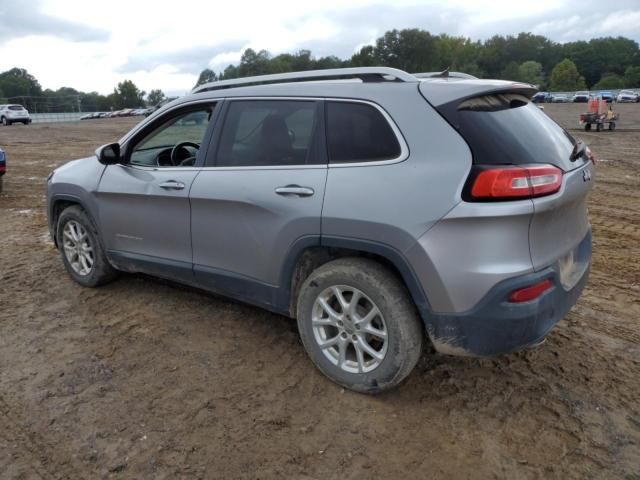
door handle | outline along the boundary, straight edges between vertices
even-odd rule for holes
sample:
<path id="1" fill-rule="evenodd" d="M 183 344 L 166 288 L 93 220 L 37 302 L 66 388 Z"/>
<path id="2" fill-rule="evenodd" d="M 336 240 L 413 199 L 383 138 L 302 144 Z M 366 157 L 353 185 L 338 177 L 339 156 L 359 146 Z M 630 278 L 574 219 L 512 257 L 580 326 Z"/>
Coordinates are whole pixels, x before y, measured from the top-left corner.
<path id="1" fill-rule="evenodd" d="M 181 190 L 185 188 L 185 184 L 182 182 L 171 180 L 170 180 L 160 184 L 159 186 L 164 189 L 177 190 Z"/>
<path id="2" fill-rule="evenodd" d="M 315 193 L 313 189 L 309 187 L 302 187 L 298 185 L 286 185 L 288 186 L 279 187 L 275 189 L 275 193 L 283 196 L 294 195 L 302 197 L 312 196 Z"/>

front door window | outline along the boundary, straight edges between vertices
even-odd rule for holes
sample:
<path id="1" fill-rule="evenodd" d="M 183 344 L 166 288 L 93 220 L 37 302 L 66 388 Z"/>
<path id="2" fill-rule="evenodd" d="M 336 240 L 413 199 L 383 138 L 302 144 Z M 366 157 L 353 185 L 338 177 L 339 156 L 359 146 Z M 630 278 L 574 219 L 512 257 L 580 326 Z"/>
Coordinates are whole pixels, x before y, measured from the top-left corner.
<path id="1" fill-rule="evenodd" d="M 133 146 L 128 163 L 132 165 L 156 167 L 181 167 L 194 165 L 196 157 L 209 123 L 214 107 L 209 105 L 200 109 L 181 113 L 171 118 L 143 138 Z"/>

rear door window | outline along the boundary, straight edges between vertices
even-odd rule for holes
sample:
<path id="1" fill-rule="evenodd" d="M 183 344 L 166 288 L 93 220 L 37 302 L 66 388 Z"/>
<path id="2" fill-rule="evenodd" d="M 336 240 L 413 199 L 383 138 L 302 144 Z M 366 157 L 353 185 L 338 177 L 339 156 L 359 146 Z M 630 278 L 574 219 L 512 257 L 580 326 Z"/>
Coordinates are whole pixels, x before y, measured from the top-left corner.
<path id="1" fill-rule="evenodd" d="M 280 166 L 288 166 L 316 164 L 323 161 L 317 150 L 318 101 L 292 100 L 237 100 L 230 103 L 221 132 L 215 165 L 221 167 Z"/>
<path id="2" fill-rule="evenodd" d="M 344 163 L 378 161 L 397 159 L 401 153 L 401 148 L 397 137 L 388 121 L 378 109 L 371 105 L 362 103 L 328 101 L 326 107 L 326 123 L 328 154 L 330 163 Z"/>

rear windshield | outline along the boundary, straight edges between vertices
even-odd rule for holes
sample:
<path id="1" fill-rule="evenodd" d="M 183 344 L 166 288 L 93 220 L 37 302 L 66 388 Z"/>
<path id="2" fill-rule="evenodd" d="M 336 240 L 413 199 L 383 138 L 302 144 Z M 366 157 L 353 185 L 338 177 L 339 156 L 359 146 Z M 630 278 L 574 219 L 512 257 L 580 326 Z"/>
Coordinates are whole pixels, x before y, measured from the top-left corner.
<path id="1" fill-rule="evenodd" d="M 19 111 L 25 109 L 22 106 L 18 105 L 11 105 L 7 108 L 10 110 L 15 110 Z"/>
<path id="2" fill-rule="evenodd" d="M 458 105 L 458 121 L 459 131 L 472 149 L 474 164 L 509 164 L 552 163 L 565 171 L 577 167 L 569 160 L 576 142 L 574 138 L 548 116 L 537 106 L 520 94 L 493 94 L 474 98 L 464 101 Z"/>

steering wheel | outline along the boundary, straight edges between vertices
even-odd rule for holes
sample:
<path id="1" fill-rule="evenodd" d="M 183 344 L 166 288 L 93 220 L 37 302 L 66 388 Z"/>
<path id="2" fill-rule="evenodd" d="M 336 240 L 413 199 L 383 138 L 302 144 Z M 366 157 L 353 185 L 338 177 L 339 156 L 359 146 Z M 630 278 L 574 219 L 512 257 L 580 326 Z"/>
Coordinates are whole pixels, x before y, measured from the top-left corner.
<path id="1" fill-rule="evenodd" d="M 192 147 L 198 150 L 200 145 L 196 143 L 188 141 L 184 141 L 177 144 L 173 147 L 170 154 L 170 158 L 173 165 L 177 166 L 183 164 L 181 163 L 190 158 L 191 158 L 191 153 L 184 147 Z M 187 152 L 187 156 L 181 158 L 177 155 L 181 152 Z"/>

